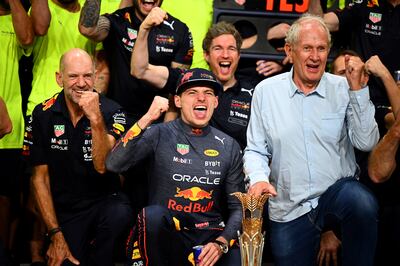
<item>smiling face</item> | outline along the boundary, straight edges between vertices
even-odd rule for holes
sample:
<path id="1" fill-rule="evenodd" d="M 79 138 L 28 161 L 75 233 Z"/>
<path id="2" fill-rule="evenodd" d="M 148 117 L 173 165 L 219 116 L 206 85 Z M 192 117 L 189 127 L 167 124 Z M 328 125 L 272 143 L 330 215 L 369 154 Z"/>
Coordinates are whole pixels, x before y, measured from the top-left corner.
<path id="1" fill-rule="evenodd" d="M 327 33 L 324 29 L 318 22 L 311 20 L 307 20 L 302 22 L 297 41 L 292 43 L 285 43 L 285 50 L 291 61 L 293 62 L 294 74 L 293 79 L 296 85 L 302 90 L 312 90 L 317 86 L 325 70 L 326 65 L 329 52 L 329 41 Z"/>
<path id="2" fill-rule="evenodd" d="M 214 111 L 218 104 L 218 98 L 216 97 L 212 88 L 206 87 L 197 86 L 197 87 L 188 88 L 179 95 L 176 95 L 174 99 L 177 107 L 181 109 L 181 117 L 184 122 L 194 128 L 202 128 L 206 126 L 209 122 L 211 118 Z"/>
<path id="3" fill-rule="evenodd" d="M 91 57 L 87 53 L 82 50 L 78 49 L 72 49 L 64 55 L 61 61 L 60 66 L 60 72 L 57 72 L 56 75 L 57 83 L 62 87 L 63 87 L 67 102 L 68 101 L 74 104 L 78 104 L 83 91 L 92 91 L 94 87 L 95 75 L 94 70 L 94 66 Z"/>
<path id="4" fill-rule="evenodd" d="M 235 81 L 234 75 L 238 65 L 240 54 L 236 44 L 236 41 L 233 35 L 229 34 L 223 34 L 213 39 L 210 46 L 209 51 L 205 51 L 205 58 L 209 65 L 211 70 L 217 78 L 224 86 L 228 84 L 232 86 Z"/>
<path id="5" fill-rule="evenodd" d="M 160 7 L 162 3 L 162 0 L 134 0 L 133 2 L 135 10 L 135 14 L 140 18 L 138 19 L 144 20 L 144 19 L 150 12 L 154 7 Z"/>

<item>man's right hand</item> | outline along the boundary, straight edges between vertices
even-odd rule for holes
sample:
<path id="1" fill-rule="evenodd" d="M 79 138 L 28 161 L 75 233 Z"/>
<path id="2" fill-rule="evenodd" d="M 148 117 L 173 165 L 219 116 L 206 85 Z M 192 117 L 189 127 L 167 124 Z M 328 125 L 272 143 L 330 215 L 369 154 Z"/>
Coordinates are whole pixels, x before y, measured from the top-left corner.
<path id="1" fill-rule="evenodd" d="M 267 193 L 271 195 L 272 196 L 276 196 L 277 194 L 277 193 L 275 189 L 270 183 L 262 181 L 261 181 L 254 184 L 249 188 L 248 193 L 256 196 L 260 196 L 262 194 Z"/>
<path id="2" fill-rule="evenodd" d="M 54 235 L 48 249 L 46 254 L 48 258 L 48 265 L 51 266 L 57 266 L 61 265 L 67 258 L 72 264 L 79 265 L 80 263 L 72 254 L 69 249 L 68 245 L 65 240 L 63 235 L 62 232 L 59 232 Z"/>
<path id="3" fill-rule="evenodd" d="M 166 98 L 159 96 L 155 96 L 151 105 L 146 114 L 137 122 L 139 127 L 142 129 L 146 128 L 160 117 L 163 113 L 167 111 L 169 107 L 169 100 Z"/>
<path id="4" fill-rule="evenodd" d="M 160 25 L 166 18 L 167 20 L 167 12 L 158 7 L 154 7 L 146 17 L 144 21 L 142 22 L 141 27 L 142 29 L 146 30 L 150 30 L 152 27 Z"/>

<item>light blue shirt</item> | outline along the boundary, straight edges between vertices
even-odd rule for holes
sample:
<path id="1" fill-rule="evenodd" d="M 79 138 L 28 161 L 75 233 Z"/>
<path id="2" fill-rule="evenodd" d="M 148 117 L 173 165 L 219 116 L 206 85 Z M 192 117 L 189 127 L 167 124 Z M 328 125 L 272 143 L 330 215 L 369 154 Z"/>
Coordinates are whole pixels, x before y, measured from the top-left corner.
<path id="1" fill-rule="evenodd" d="M 324 73 L 316 89 L 306 96 L 297 88 L 292 78 L 293 70 L 267 79 L 257 85 L 252 101 L 250 121 L 247 132 L 247 145 L 244 156 L 244 166 L 245 172 L 250 178 L 251 185 L 260 181 L 270 182 L 277 189 L 277 196 L 269 199 L 269 214 L 271 220 L 279 222 L 290 221 L 308 212 L 317 206 L 319 196 L 331 185 L 341 178 L 354 175 L 357 169 L 353 146 L 364 151 L 369 151 L 377 144 L 379 137 L 378 128 L 374 118 L 375 109 L 369 98 L 368 86 L 358 91 L 351 91 L 346 79 L 329 73 Z"/>

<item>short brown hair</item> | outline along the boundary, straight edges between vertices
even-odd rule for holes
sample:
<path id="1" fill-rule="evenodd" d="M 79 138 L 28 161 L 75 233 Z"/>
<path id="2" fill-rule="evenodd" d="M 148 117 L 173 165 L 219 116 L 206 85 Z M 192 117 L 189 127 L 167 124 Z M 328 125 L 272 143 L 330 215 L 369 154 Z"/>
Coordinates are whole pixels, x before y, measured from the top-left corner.
<path id="1" fill-rule="evenodd" d="M 236 41 L 236 48 L 237 48 L 239 52 L 242 45 L 242 39 L 240 34 L 234 26 L 233 24 L 223 21 L 221 21 L 211 26 L 207 32 L 206 36 L 203 40 L 203 44 L 202 46 L 204 51 L 209 52 L 210 47 L 213 39 L 225 34 L 228 34 L 233 35 Z"/>

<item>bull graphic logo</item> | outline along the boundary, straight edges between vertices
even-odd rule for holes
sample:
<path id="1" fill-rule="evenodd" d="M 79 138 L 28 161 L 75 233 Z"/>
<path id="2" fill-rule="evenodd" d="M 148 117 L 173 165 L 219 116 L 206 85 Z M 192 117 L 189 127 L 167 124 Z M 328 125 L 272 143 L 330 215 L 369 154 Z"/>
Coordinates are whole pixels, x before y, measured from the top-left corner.
<path id="1" fill-rule="evenodd" d="M 186 72 L 181 79 L 180 84 L 180 85 L 184 83 L 188 80 L 193 76 L 193 72 Z"/>
<path id="2" fill-rule="evenodd" d="M 192 201 L 196 201 L 204 199 L 212 199 L 212 196 L 213 190 L 209 191 L 211 192 L 208 192 L 198 187 L 194 187 L 183 190 L 181 190 L 178 186 L 177 189 L 177 194 L 175 194 L 175 197 L 182 197 L 186 199 L 188 199 Z"/>
<path id="3" fill-rule="evenodd" d="M 45 111 L 51 107 L 52 106 L 53 106 L 58 96 L 58 94 L 57 94 L 51 98 L 47 100 L 42 103 L 42 110 Z"/>

